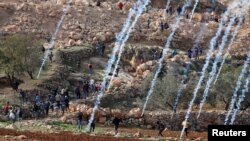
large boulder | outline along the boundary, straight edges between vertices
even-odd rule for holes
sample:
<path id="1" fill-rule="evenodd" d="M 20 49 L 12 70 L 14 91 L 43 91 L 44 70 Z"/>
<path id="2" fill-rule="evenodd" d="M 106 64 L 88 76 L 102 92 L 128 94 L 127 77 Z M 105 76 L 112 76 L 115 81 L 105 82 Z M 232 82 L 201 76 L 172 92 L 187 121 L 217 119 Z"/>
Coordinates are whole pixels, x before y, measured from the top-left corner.
<path id="1" fill-rule="evenodd" d="M 116 88 L 121 86 L 122 82 L 120 79 L 114 79 L 113 81 L 112 79 L 111 86 Z"/>
<path id="2" fill-rule="evenodd" d="M 129 117 L 132 118 L 141 118 L 141 116 L 142 112 L 141 112 L 140 108 L 134 108 L 130 110 L 128 114 Z"/>
<path id="3" fill-rule="evenodd" d="M 123 118 L 124 117 L 121 110 L 119 109 L 112 109 L 111 112 L 111 116 L 114 117 Z"/>
<path id="4" fill-rule="evenodd" d="M 18 29 L 17 25 L 9 25 L 5 27 L 4 28 L 5 33 L 6 32 L 10 32 L 14 33 L 18 32 L 19 29 Z"/>

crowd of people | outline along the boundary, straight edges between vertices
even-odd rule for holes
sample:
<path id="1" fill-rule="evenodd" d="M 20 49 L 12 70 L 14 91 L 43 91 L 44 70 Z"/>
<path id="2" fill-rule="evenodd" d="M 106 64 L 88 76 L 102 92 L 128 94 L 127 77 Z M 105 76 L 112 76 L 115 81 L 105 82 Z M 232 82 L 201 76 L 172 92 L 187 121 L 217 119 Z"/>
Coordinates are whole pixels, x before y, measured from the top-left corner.
<path id="1" fill-rule="evenodd" d="M 199 56 L 202 55 L 202 48 L 198 46 L 197 46 L 193 48 L 190 48 L 188 51 L 188 56 L 190 59 L 195 58 L 196 60 L 199 59 Z"/>

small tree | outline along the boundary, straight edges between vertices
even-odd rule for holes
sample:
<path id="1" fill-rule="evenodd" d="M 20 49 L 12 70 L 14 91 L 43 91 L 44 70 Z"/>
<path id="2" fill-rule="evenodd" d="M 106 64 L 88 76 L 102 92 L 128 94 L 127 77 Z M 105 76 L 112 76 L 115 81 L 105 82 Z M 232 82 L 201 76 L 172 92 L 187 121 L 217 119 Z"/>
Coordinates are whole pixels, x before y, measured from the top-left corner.
<path id="1" fill-rule="evenodd" d="M 6 74 L 10 84 L 14 89 L 14 83 L 16 80 L 16 78 L 15 77 L 19 75 L 23 72 L 22 67 L 22 56 L 24 52 L 25 44 L 26 43 L 22 42 L 24 38 L 24 36 L 12 35 L 14 36 L 9 36 L 2 42 L 1 47 L 1 53 L 2 51 L 1 57 L 1 65 L 2 69 L 5 73 Z"/>
<path id="2" fill-rule="evenodd" d="M 24 52 L 23 61 L 23 68 L 25 72 L 29 75 L 32 80 L 33 78 L 33 74 L 35 71 L 40 65 L 40 60 L 41 52 L 39 47 L 40 47 L 42 42 L 38 40 L 35 39 L 34 36 L 27 36 L 27 37 L 24 42 L 26 43 L 25 54 Z"/>
<path id="3" fill-rule="evenodd" d="M 37 66 L 39 66 L 39 63 L 40 55 L 38 51 L 38 48 L 35 48 L 38 42 L 30 36 L 18 34 L 15 35 L 8 36 L 1 42 L 0 47 L 1 45 L 0 52 L 0 61 L 1 69 L 4 71 L 8 78 L 11 87 L 14 88 L 16 87 L 16 77 L 22 75 L 25 71 L 29 74 L 31 78 L 33 78 L 32 74 Z"/>

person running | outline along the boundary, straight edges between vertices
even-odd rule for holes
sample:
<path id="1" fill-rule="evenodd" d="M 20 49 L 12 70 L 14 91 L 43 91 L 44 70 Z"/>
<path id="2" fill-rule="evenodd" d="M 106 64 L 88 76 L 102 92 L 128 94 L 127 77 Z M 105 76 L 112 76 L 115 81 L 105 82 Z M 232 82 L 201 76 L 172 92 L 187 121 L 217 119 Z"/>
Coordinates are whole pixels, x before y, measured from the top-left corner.
<path id="1" fill-rule="evenodd" d="M 158 136 L 162 136 L 163 137 L 162 131 L 163 132 L 165 128 L 165 125 L 163 124 L 158 120 L 157 122 L 157 126 L 158 132 L 159 130 Z"/>
<path id="2" fill-rule="evenodd" d="M 186 136 L 187 138 L 188 134 L 188 130 L 190 127 L 190 123 L 184 120 L 182 123 L 182 125 L 184 129 Z"/>
<path id="3" fill-rule="evenodd" d="M 77 114 L 77 127 L 79 131 L 82 129 L 83 125 L 83 113 L 79 110 Z"/>
<path id="4" fill-rule="evenodd" d="M 117 135 L 118 131 L 118 130 L 120 122 L 121 122 L 123 121 L 119 118 L 115 116 L 115 117 L 112 122 L 115 126 L 115 132 Z"/>

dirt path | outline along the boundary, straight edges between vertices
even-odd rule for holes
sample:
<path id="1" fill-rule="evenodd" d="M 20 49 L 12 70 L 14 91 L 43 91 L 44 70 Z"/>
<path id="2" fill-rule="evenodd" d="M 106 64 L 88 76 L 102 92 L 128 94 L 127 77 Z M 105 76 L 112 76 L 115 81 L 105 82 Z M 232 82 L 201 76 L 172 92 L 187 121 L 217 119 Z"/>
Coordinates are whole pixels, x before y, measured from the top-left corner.
<path id="1" fill-rule="evenodd" d="M 16 136 L 24 135 L 28 138 L 26 139 L 21 139 L 19 140 L 27 141 L 31 140 L 44 141 L 84 141 L 82 140 L 87 141 L 140 141 L 137 139 L 120 138 L 105 136 L 91 136 L 84 134 L 80 134 L 78 135 L 67 132 L 56 133 L 44 134 L 46 133 L 32 132 L 27 131 L 25 132 L 18 132 L 14 130 L 2 129 L 0 129 L 0 139 L 9 140 L 9 141 L 16 140 L 17 137 Z M 8 135 L 10 136 L 5 136 Z M 14 136 L 16 137 L 13 137 Z M 7 138 L 9 139 L 6 139 Z"/>

